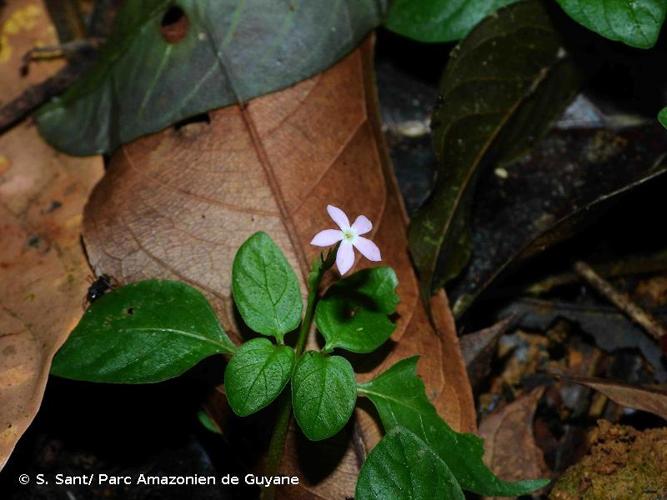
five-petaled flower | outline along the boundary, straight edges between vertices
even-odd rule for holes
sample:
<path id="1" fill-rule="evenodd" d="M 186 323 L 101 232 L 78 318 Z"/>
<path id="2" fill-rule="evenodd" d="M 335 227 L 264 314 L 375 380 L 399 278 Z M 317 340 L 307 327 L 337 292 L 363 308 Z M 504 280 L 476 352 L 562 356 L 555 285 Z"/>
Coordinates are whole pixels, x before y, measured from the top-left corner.
<path id="1" fill-rule="evenodd" d="M 351 226 L 347 216 L 342 210 L 332 205 L 327 205 L 327 212 L 340 229 L 328 229 L 321 231 L 312 239 L 311 244 L 320 247 L 331 246 L 340 242 L 336 257 L 336 264 L 341 275 L 343 275 L 353 267 L 355 257 L 353 247 L 369 260 L 376 262 L 381 260 L 381 254 L 377 245 L 370 240 L 361 236 L 371 231 L 372 227 L 371 221 L 363 215 L 359 215 Z"/>

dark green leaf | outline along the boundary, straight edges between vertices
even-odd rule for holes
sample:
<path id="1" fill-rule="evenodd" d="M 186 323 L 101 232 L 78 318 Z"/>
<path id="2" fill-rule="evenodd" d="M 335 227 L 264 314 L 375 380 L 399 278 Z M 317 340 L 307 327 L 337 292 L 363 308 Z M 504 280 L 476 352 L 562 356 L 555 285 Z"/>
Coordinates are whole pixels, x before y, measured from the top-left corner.
<path id="1" fill-rule="evenodd" d="M 440 86 L 440 95 L 433 117 L 434 143 L 439 162 L 438 177 L 432 196 L 413 219 L 410 230 L 410 246 L 425 294 L 442 285 L 460 273 L 470 256 L 470 236 L 468 230 L 468 215 L 475 185 L 479 172 L 494 162 L 507 161 L 532 145 L 575 94 L 579 79 L 573 65 L 565 55 L 561 42 L 542 3 L 537 0 L 531 0 L 506 7 L 480 24 L 453 52 Z"/>
<path id="2" fill-rule="evenodd" d="M 557 0 L 565 12 L 576 21 L 591 30 L 611 40 L 624 42 L 628 45 L 639 48 L 649 48 L 656 44 L 663 23 L 667 14 L 667 3 L 663 0 Z"/>
<path id="3" fill-rule="evenodd" d="M 460 317 L 480 294 L 521 266 L 530 258 L 573 236 L 598 219 L 603 212 L 622 200 L 629 193 L 661 178 L 667 169 L 667 164 L 657 164 L 667 151 L 667 135 L 662 127 L 652 123 L 644 126 L 605 129 L 589 127 L 581 128 L 555 129 L 526 157 L 504 167 L 507 176 L 500 177 L 491 172 L 486 172 L 480 178 L 470 220 L 472 257 L 469 264 L 456 281 L 447 286 L 454 314 Z M 588 113 L 590 108 L 585 107 L 579 112 Z"/>
<path id="4" fill-rule="evenodd" d="M 202 294 L 193 288 L 180 282 L 149 280 L 131 284 L 113 291 L 96 300 L 84 314 L 79 323 L 54 359 L 51 372 L 55 375 L 78 380 L 113 383 L 154 383 L 178 376 L 204 358 L 217 353 L 231 353 L 236 349 L 222 329 L 213 310 Z"/>
<path id="5" fill-rule="evenodd" d="M 356 402 L 356 384 L 353 368 L 347 360 L 338 356 L 330 356 L 317 352 L 310 351 L 305 353 L 297 363 L 292 379 L 292 398 L 295 417 L 303 433 L 311 440 L 316 441 L 328 438 L 338 433 L 345 425 L 351 416 Z"/>
<path id="6" fill-rule="evenodd" d="M 320 301 L 317 306 L 315 320 L 318 329 L 326 340 L 325 350 L 340 348 L 359 353 L 366 353 L 374 351 L 388 339 L 395 329 L 394 323 L 387 316 L 394 313 L 399 300 L 396 291 L 398 282 L 395 272 L 390 267 L 378 267 L 360 271 L 334 284 Z"/>
<path id="7" fill-rule="evenodd" d="M 483 463 L 483 440 L 472 434 L 455 432 L 449 426 L 437 413 L 434 407 L 428 400 L 423 383 L 416 373 L 417 356 L 399 362 L 370 382 L 359 385 L 359 392 L 369 398 L 377 409 L 386 432 L 400 426 L 404 427 L 414 433 L 432 449 L 447 465 L 456 478 L 462 488 L 482 495 L 497 496 L 512 496 L 526 494 L 544 486 L 549 482 L 544 480 L 529 480 L 514 482 L 503 481 L 494 475 Z"/>
<path id="8" fill-rule="evenodd" d="M 663 109 L 662 109 L 658 116 L 658 119 L 661 124 L 666 128 L 667 128 L 667 107 Z"/>
<path id="9" fill-rule="evenodd" d="M 245 323 L 253 330 L 264 335 L 275 336 L 281 344 L 284 334 L 295 329 L 300 324 L 302 309 L 302 301 L 297 277 L 280 249 L 265 232 L 258 232 L 249 238 L 239 249 L 233 262 L 232 279 L 232 290 L 235 303 Z"/>
<path id="10" fill-rule="evenodd" d="M 216 108 L 240 102 L 283 88 L 326 69 L 357 45 L 367 33 L 380 23 L 386 8 L 386 0 L 294 0 L 290 1 L 256 0 L 144 0 L 124 2 L 118 16 L 114 33 L 99 56 L 96 66 L 60 98 L 55 99 L 39 112 L 40 132 L 56 147 L 71 154 L 85 155 L 110 151 L 142 135 L 160 130 L 185 118 Z M 175 4 L 183 15 L 179 19 Z"/>
<path id="11" fill-rule="evenodd" d="M 264 338 L 257 338 L 244 343 L 236 352 L 226 367 L 224 381 L 226 394 L 231 408 L 238 416 L 247 416 L 267 406 L 280 394 L 290 378 L 294 364 L 295 354 L 291 347 L 276 345 Z"/>
<path id="12" fill-rule="evenodd" d="M 362 466 L 357 482 L 355 499 L 360 500 L 381 500 L 390 499 L 423 500 L 446 499 L 451 500 L 466 499 L 458 483 L 444 461 L 434 453 L 430 447 L 413 433 L 399 425 L 388 433 L 373 449 Z"/>
<path id="13" fill-rule="evenodd" d="M 499 8 L 517 1 L 517 0 L 394 0 L 390 7 L 387 19 L 385 23 L 388 29 L 405 36 L 423 42 L 445 42 L 458 40 L 466 36 L 471 29 L 487 16 Z"/>

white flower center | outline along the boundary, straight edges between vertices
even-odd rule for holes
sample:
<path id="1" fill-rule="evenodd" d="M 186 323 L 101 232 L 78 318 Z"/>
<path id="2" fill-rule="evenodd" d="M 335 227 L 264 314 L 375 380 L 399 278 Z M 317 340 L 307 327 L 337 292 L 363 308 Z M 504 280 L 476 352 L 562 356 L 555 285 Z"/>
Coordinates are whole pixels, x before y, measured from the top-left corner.
<path id="1" fill-rule="evenodd" d="M 343 232 L 343 238 L 345 242 L 350 243 L 354 243 L 356 240 L 358 236 L 356 232 L 351 228 L 349 228 L 341 232 Z"/>

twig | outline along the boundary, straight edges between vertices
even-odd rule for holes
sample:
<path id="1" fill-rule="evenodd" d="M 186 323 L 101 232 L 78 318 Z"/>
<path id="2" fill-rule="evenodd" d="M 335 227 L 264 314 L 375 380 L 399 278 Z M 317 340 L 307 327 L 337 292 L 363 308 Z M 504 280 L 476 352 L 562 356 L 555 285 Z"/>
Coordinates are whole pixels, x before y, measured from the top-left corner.
<path id="1" fill-rule="evenodd" d="M 667 334 L 665 327 L 653 316 L 642 308 L 627 294 L 619 291 L 615 288 L 607 281 L 600 276 L 586 263 L 582 261 L 577 261 L 574 267 L 577 273 L 592 287 L 617 307 L 632 320 L 640 326 L 649 334 L 658 341 Z"/>

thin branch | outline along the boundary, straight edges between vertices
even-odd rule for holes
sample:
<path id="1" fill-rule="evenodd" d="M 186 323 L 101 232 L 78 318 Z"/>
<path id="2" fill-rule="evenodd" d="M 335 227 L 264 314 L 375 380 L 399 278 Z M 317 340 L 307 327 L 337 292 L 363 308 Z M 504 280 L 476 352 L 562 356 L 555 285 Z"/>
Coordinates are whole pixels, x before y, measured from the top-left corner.
<path id="1" fill-rule="evenodd" d="M 633 321 L 643 328 L 645 331 L 658 341 L 667 334 L 667 329 L 653 316 L 633 301 L 629 295 L 618 290 L 612 285 L 598 274 L 586 263 L 582 261 L 577 261 L 574 266 L 575 270 L 586 282 L 614 305 Z"/>

